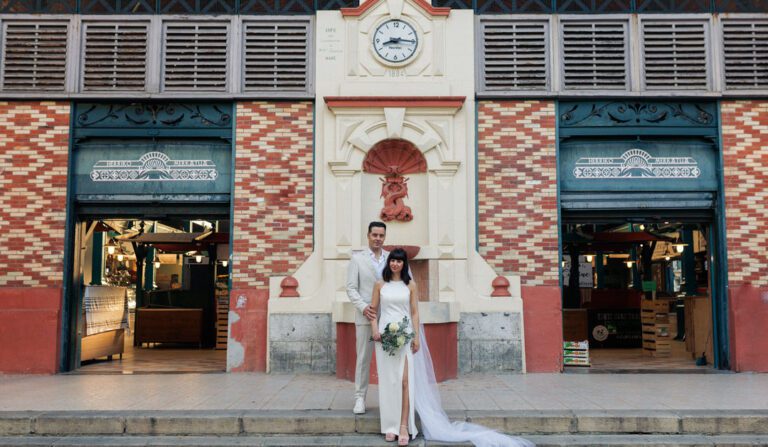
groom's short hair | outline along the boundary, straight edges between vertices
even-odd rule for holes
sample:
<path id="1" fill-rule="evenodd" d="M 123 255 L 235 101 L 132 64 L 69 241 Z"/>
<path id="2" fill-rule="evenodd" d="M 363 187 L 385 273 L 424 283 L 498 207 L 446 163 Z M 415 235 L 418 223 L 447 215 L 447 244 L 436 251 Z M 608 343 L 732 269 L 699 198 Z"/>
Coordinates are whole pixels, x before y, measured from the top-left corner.
<path id="1" fill-rule="evenodd" d="M 376 227 L 380 227 L 384 229 L 385 232 L 386 230 L 386 224 L 382 222 L 378 221 L 373 221 L 369 223 L 368 230 L 368 234 L 370 234 L 373 228 Z"/>

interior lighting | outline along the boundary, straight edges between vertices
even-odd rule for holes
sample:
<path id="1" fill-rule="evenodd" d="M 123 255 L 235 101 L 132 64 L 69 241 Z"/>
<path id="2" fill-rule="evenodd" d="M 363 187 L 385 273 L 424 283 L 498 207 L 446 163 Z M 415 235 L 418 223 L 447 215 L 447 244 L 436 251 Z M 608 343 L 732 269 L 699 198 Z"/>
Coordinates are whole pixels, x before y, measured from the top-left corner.
<path id="1" fill-rule="evenodd" d="M 645 230 L 645 226 L 644 224 L 640 224 L 639 227 L 640 231 L 644 231 Z"/>
<path id="2" fill-rule="evenodd" d="M 198 255 L 195 256 L 195 259 L 197 263 L 201 263 L 202 261 L 202 256 L 198 254 Z"/>
<path id="3" fill-rule="evenodd" d="M 154 263 L 154 267 L 157 269 L 159 269 L 161 265 L 161 262 L 160 261 L 156 259 Z"/>
<path id="4" fill-rule="evenodd" d="M 222 265 L 223 267 L 227 267 L 228 266 L 228 262 L 229 261 L 226 260 L 222 261 Z"/>
<path id="5" fill-rule="evenodd" d="M 120 254 L 118 254 L 117 258 L 119 262 L 122 262 L 124 260 L 124 256 L 121 252 Z"/>
<path id="6" fill-rule="evenodd" d="M 593 260 L 593 255 L 589 254 L 587 255 L 585 255 L 586 261 L 591 263 Z"/>
<path id="7" fill-rule="evenodd" d="M 634 261 L 633 261 L 629 260 L 631 261 L 626 261 L 627 268 L 632 268 L 632 267 L 634 263 Z"/>
<path id="8" fill-rule="evenodd" d="M 677 253 L 683 253 L 684 249 L 687 244 L 677 243 L 678 244 L 673 244 Z"/>

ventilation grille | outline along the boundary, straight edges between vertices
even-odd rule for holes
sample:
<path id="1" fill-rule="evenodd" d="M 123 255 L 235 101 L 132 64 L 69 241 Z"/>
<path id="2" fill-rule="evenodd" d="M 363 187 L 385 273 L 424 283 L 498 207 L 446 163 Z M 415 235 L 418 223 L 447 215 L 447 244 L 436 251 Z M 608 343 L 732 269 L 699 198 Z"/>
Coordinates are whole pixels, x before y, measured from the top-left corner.
<path id="1" fill-rule="evenodd" d="M 547 53 L 547 24 L 542 22 L 482 22 L 483 65 L 484 89 L 488 91 L 499 90 L 546 90 L 548 74 Z"/>
<path id="2" fill-rule="evenodd" d="M 303 91 L 307 89 L 308 73 L 308 39 L 309 23 L 296 21 L 290 22 L 272 22 L 247 22 L 245 26 L 244 41 L 245 58 L 244 63 L 244 85 L 246 90 L 278 90 Z"/>
<path id="3" fill-rule="evenodd" d="M 625 23 L 606 23 L 566 22 L 562 24 L 563 34 L 563 50 L 564 84 L 566 89 L 582 89 L 587 90 L 602 89 L 625 90 L 627 86 L 627 54 L 626 27 Z"/>
<path id="4" fill-rule="evenodd" d="M 679 23 L 659 22 L 647 22 L 643 24 L 644 46 L 645 82 L 646 90 L 695 89 L 704 90 L 708 88 L 707 65 L 707 43 L 705 27 L 704 23 L 686 22 Z"/>
<path id="5" fill-rule="evenodd" d="M 745 89 L 768 88 L 768 21 L 741 22 L 723 21 L 723 35 L 724 45 L 726 89 Z"/>
<path id="6" fill-rule="evenodd" d="M 90 23 L 85 25 L 85 59 L 84 64 L 83 87 L 86 91 L 120 90 L 135 91 L 143 91 L 145 87 L 148 25 L 144 23 L 111 24 L 105 23 Z"/>
<path id="7" fill-rule="evenodd" d="M 229 27 L 225 24 L 166 24 L 165 33 L 164 90 L 198 90 L 221 91 L 226 90 Z"/>
<path id="8" fill-rule="evenodd" d="M 67 32 L 67 23 L 53 23 L 7 22 L 4 27 L 3 46 L 3 90 L 32 90 L 63 91 L 65 87 Z"/>

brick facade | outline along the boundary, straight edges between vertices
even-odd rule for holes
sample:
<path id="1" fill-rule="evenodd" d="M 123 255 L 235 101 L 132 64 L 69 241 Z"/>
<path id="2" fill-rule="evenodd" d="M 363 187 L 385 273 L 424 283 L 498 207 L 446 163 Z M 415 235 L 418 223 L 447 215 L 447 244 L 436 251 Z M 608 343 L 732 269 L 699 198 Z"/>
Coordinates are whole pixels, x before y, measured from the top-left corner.
<path id="1" fill-rule="evenodd" d="M 558 286 L 558 257 L 556 153 L 555 130 L 556 123 L 554 103 L 550 101 L 480 101 L 478 109 L 478 194 L 479 252 L 500 274 L 519 275 L 523 286 Z"/>
<path id="2" fill-rule="evenodd" d="M 231 308 L 237 315 L 230 323 L 229 367 L 234 370 L 264 370 L 266 366 L 266 340 L 267 302 L 269 294 L 269 277 L 288 275 L 295 271 L 313 250 L 313 104 L 309 102 L 245 102 L 237 104 L 235 159 L 233 259 Z"/>
<path id="3" fill-rule="evenodd" d="M 67 191 L 68 142 L 70 106 L 60 102 L 0 102 L 0 214 L 0 231 L 3 235 L 5 249 L 0 261 L 0 373 L 53 373 L 57 371 L 60 327 Z"/>
<path id="4" fill-rule="evenodd" d="M 768 275 L 765 267 L 768 263 L 768 233 L 762 225 L 768 220 L 768 101 L 761 101 L 726 101 L 721 104 L 722 124 L 726 217 L 726 234 L 728 249 L 728 267 L 729 281 L 730 285 L 745 284 L 761 287 L 768 287 Z"/>
<path id="5" fill-rule="evenodd" d="M 0 159 L 0 229 L 4 237 L 5 254 L 0 259 L 0 287 L 61 287 L 63 279 L 63 260 L 66 210 L 69 119 L 69 107 L 66 103 L 50 102 L 0 102 L 0 141 L 2 148 Z"/>

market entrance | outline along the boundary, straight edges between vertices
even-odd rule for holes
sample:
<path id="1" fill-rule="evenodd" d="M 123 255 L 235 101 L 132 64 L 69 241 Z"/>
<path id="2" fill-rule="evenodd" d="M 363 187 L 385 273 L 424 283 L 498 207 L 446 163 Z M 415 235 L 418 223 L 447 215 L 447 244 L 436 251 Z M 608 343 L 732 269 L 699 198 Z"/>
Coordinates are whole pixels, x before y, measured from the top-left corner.
<path id="1" fill-rule="evenodd" d="M 596 101 L 559 103 L 558 181 L 559 185 L 563 322 L 563 357 L 565 371 L 709 371 L 728 367 L 723 209 L 716 107 L 713 103 Z"/>
<path id="2" fill-rule="evenodd" d="M 224 209 L 221 216 L 161 216 L 155 212 L 151 218 L 146 214 L 128 217 L 81 214 L 76 230 L 80 254 L 76 260 L 75 268 L 82 281 L 79 299 L 82 303 L 82 313 L 78 315 L 78 373 L 209 372 L 224 371 L 226 366 L 229 296 L 229 225 L 228 210 Z"/>
<path id="3" fill-rule="evenodd" d="M 68 218 L 61 370 L 88 373 L 202 372 L 225 371 L 231 258 L 232 104 L 151 102 L 147 103 L 75 103 L 69 191 Z"/>
<path id="4" fill-rule="evenodd" d="M 695 216 L 659 216 L 634 217 L 602 215 L 579 216 L 566 213 L 562 229 L 563 239 L 563 335 L 565 343 L 572 343 L 574 348 L 564 351 L 566 368 L 588 366 L 593 371 L 693 371 L 711 370 L 714 362 L 713 297 L 711 260 L 713 256 L 713 225 L 705 212 Z"/>

